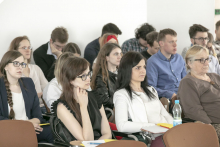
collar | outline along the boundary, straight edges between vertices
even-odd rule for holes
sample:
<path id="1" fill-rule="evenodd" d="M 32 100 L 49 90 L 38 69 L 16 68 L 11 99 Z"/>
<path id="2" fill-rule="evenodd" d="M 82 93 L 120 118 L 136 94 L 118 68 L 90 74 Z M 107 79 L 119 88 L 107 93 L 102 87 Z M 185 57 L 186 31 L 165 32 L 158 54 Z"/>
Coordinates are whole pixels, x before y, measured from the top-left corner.
<path id="1" fill-rule="evenodd" d="M 50 42 L 48 42 L 48 46 L 47 55 L 52 55 L 56 58 L 54 59 L 57 59 L 57 56 L 56 55 L 52 53 L 50 46 Z"/>
<path id="2" fill-rule="evenodd" d="M 171 61 L 176 55 L 174 54 L 175 55 L 171 55 L 170 60 L 167 59 L 161 52 L 161 50 L 160 50 L 156 53 L 159 57 L 159 58 L 165 61 Z"/>

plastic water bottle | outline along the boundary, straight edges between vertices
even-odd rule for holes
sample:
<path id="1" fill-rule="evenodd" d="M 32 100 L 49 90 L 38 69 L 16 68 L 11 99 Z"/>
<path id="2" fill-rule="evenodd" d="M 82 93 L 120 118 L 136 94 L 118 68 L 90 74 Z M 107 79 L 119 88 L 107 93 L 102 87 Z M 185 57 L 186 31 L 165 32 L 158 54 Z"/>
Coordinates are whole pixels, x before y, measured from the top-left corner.
<path id="1" fill-rule="evenodd" d="M 173 108 L 173 127 L 177 125 L 182 124 L 182 122 L 181 115 L 182 111 L 181 107 L 179 103 L 179 100 L 175 100 L 175 104 Z"/>

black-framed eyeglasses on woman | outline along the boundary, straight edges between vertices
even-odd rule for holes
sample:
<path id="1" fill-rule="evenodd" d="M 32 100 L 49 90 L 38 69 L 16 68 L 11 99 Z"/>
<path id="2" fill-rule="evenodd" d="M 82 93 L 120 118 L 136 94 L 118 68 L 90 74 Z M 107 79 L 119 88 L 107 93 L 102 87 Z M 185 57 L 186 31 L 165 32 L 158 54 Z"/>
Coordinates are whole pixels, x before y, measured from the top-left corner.
<path id="1" fill-rule="evenodd" d="M 77 76 L 77 78 L 81 78 L 83 80 L 81 81 L 85 81 L 87 78 L 87 77 L 91 78 L 92 76 L 91 70 L 88 74 L 85 74 L 81 76 Z"/>
<path id="2" fill-rule="evenodd" d="M 26 68 L 27 64 L 23 62 L 21 63 L 20 63 L 17 61 L 12 61 L 14 62 L 10 62 L 8 63 L 13 63 L 14 68 L 15 67 L 19 67 L 21 65 L 22 68 Z"/>
<path id="3" fill-rule="evenodd" d="M 207 57 L 209 58 L 204 59 L 206 58 L 196 59 L 193 60 L 195 61 L 200 61 L 201 64 L 204 64 L 206 61 L 211 62 L 212 60 L 212 58 L 211 58 Z"/>

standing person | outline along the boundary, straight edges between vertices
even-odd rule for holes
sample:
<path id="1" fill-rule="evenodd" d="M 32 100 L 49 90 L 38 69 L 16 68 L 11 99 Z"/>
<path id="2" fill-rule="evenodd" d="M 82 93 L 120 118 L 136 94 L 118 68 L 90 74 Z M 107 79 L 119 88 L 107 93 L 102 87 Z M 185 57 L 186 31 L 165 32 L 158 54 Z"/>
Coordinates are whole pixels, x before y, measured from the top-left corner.
<path id="1" fill-rule="evenodd" d="M 146 35 L 147 47 L 148 49 L 141 52 L 141 53 L 146 59 L 147 60 L 153 55 L 157 53 L 159 51 L 160 47 L 157 41 L 158 36 L 158 32 L 152 31 L 154 32 L 151 32 Z"/>
<path id="2" fill-rule="evenodd" d="M 177 34 L 174 30 L 170 29 L 165 29 L 160 31 L 158 37 L 158 41 L 160 46 L 160 50 L 154 55 L 150 58 L 148 59 L 146 71 L 147 73 L 148 81 L 149 85 L 153 86 L 157 91 L 160 98 L 164 97 L 170 100 L 174 98 L 176 96 L 181 79 L 186 75 L 185 63 L 181 55 L 177 54 Z"/>
<path id="3" fill-rule="evenodd" d="M 166 123 L 173 124 L 173 119 L 163 106 L 159 100 L 157 92 L 153 87 L 148 85 L 146 73 L 146 62 L 144 57 L 140 53 L 136 52 L 129 52 L 122 56 L 121 62 L 119 66 L 117 79 L 116 84 L 116 91 L 114 94 L 113 100 L 115 107 L 115 118 L 117 129 L 121 132 L 126 132 L 133 133 L 140 132 L 142 127 L 150 126 L 154 126 L 158 123 Z M 154 140 L 158 143 L 158 147 L 164 147 L 161 136 L 160 136 Z M 139 140 L 148 144 L 144 139 Z M 141 136 L 137 135 L 138 138 L 142 138 Z M 152 147 L 154 143 L 153 140 Z"/>
<path id="4" fill-rule="evenodd" d="M 75 141 L 73 140 L 86 141 L 96 140 L 111 139 L 111 133 L 108 121 L 105 114 L 101 101 L 97 100 L 97 95 L 93 92 L 88 92 L 85 90 L 89 88 L 90 84 L 91 73 L 89 69 L 89 62 L 83 58 L 75 57 L 69 57 L 65 62 L 61 68 L 60 76 L 58 80 L 61 85 L 63 90 L 62 94 L 60 98 L 52 104 L 52 111 L 55 117 L 54 121 L 51 120 L 51 123 L 55 123 L 58 120 L 61 124 L 60 126 L 64 132 L 59 133 L 56 135 L 67 136 L 62 138 L 65 142 Z M 76 69 L 78 70 L 71 70 Z"/>
<path id="5" fill-rule="evenodd" d="M 105 108 L 109 108 L 113 110 L 114 106 L 113 101 L 113 96 L 115 87 L 116 79 L 118 71 L 118 66 L 119 66 L 122 54 L 121 47 L 116 44 L 110 43 L 106 43 L 101 50 L 98 55 L 97 59 L 97 63 L 94 68 L 91 83 L 91 89 L 97 91 L 104 107 Z M 107 116 L 109 115 L 108 113 Z"/>
<path id="6" fill-rule="evenodd" d="M 40 142 L 42 141 L 52 143 L 53 141 L 53 137 L 49 126 L 40 127 L 41 119 L 42 121 L 42 116 L 41 111 L 39 105 L 39 101 L 37 93 L 35 89 L 35 86 L 31 78 L 23 77 L 22 76 L 23 69 L 28 65 L 24 62 L 25 60 L 23 56 L 20 52 L 16 51 L 9 51 L 4 54 L 0 63 L 0 100 L 0 120 L 5 120 L 9 119 L 14 120 L 21 120 L 28 121 L 32 123 L 36 132 L 38 141 Z"/>
<path id="7" fill-rule="evenodd" d="M 48 83 L 48 82 L 44 75 L 42 71 L 37 65 L 31 64 L 30 64 L 32 49 L 29 38 L 26 36 L 18 36 L 20 37 L 16 37 L 11 43 L 9 49 L 11 51 L 15 50 L 20 52 L 24 57 L 24 63 L 28 64 L 27 65 L 23 70 L 22 76 L 25 77 L 30 77 L 33 81 L 35 86 L 36 92 L 37 90 L 38 97 L 40 100 L 40 105 L 42 109 L 42 113 L 44 113 L 46 112 L 46 108 L 45 108 L 41 98 L 42 98 L 43 90 L 46 86 Z"/>
<path id="8" fill-rule="evenodd" d="M 98 38 L 91 42 L 86 46 L 84 54 L 84 58 L 90 63 L 90 70 L 92 70 L 93 63 L 99 52 L 100 51 L 101 43 L 103 39 L 104 34 L 108 33 L 112 33 L 113 34 L 117 37 L 122 34 L 121 30 L 114 24 L 113 23 L 109 23 L 105 25 L 104 25 L 102 29 L 101 37 Z"/>
<path id="9" fill-rule="evenodd" d="M 144 50 L 147 50 L 147 46 L 146 35 L 151 32 L 156 30 L 153 26 L 147 23 L 145 23 L 141 25 L 141 27 L 136 29 L 135 32 L 135 38 L 131 38 L 131 39 L 125 41 L 122 45 L 122 50 L 123 54 L 127 53 L 129 51 L 135 51 L 140 52 Z"/>
<path id="10" fill-rule="evenodd" d="M 56 59 L 62 54 L 62 50 L 65 46 L 68 40 L 68 38 L 69 36 L 67 31 L 66 28 L 62 27 L 56 27 L 52 32 L 51 36 L 50 41 L 42 45 L 34 51 L 33 55 L 35 63 L 40 67 L 43 72 L 46 77 L 47 75 L 49 70 Z"/>

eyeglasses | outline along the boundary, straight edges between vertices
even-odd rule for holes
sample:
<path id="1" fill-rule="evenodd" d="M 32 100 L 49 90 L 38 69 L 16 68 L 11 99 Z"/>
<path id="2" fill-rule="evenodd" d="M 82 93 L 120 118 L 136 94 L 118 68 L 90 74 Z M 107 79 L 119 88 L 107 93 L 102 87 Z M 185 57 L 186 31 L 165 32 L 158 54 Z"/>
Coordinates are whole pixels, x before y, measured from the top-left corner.
<path id="1" fill-rule="evenodd" d="M 209 38 L 204 38 L 200 37 L 202 38 L 194 38 L 192 39 L 197 39 L 198 41 L 203 42 L 204 40 L 208 42 L 209 40 Z"/>
<path id="2" fill-rule="evenodd" d="M 53 43 L 56 49 L 62 49 L 66 46 L 60 46 L 56 44 L 55 43 L 54 41 Z"/>
<path id="3" fill-rule="evenodd" d="M 209 58 L 209 57 L 205 59 L 204 58 L 198 59 L 194 59 L 194 61 L 200 61 L 201 64 L 205 64 L 206 61 L 211 62 L 212 58 Z"/>
<path id="4" fill-rule="evenodd" d="M 17 61 L 12 61 L 14 62 L 10 62 L 8 63 L 13 63 L 14 68 L 15 67 L 19 67 L 21 65 L 22 68 L 26 68 L 26 66 L 27 64 L 23 62 L 21 63 L 20 63 Z"/>
<path id="5" fill-rule="evenodd" d="M 77 78 L 81 78 L 83 82 L 84 81 L 87 79 L 87 75 L 90 79 L 92 76 L 91 71 L 87 74 L 85 74 L 81 76 L 77 76 Z"/>
<path id="6" fill-rule="evenodd" d="M 32 47 L 31 46 L 27 47 L 25 46 L 17 49 L 22 49 L 27 50 L 28 49 L 32 50 Z"/>

